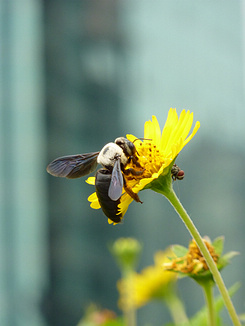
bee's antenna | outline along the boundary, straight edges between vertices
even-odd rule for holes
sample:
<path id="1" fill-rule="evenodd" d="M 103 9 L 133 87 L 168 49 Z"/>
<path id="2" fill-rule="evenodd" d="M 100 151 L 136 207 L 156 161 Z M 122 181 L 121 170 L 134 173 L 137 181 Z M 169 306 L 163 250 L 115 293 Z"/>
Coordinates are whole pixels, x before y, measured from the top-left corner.
<path id="1" fill-rule="evenodd" d="M 133 142 L 133 143 L 138 140 L 150 140 L 151 141 L 153 139 L 140 138 L 136 138 Z"/>

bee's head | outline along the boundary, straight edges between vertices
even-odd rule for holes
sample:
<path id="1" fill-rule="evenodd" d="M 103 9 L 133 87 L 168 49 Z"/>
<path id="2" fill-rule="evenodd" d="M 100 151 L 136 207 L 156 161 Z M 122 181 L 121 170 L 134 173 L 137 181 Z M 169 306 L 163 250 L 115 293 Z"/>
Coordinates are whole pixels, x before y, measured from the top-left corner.
<path id="1" fill-rule="evenodd" d="M 115 144 L 116 144 L 120 147 L 121 147 L 124 153 L 127 157 L 134 156 L 136 152 L 136 150 L 135 146 L 132 142 L 127 139 L 123 137 L 118 137 L 120 138 L 115 139 Z"/>

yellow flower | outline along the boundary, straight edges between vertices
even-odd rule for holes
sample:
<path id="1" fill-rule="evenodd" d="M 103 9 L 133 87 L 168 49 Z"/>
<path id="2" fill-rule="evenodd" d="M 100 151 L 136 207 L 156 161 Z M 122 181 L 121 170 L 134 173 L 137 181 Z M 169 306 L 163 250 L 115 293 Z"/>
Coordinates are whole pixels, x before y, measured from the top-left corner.
<path id="1" fill-rule="evenodd" d="M 164 271 L 163 264 L 169 261 L 168 256 L 174 254 L 169 250 L 164 252 L 160 251 L 155 254 L 154 259 L 155 264 L 146 268 L 142 270 L 140 274 L 136 273 L 132 273 L 125 279 L 121 279 L 118 283 L 118 289 L 120 294 L 119 305 L 122 310 L 126 310 L 134 308 L 138 308 L 146 304 L 153 299 L 163 299 L 166 294 L 167 296 L 169 285 L 172 284 L 176 279 L 176 274 L 168 271 Z"/>
<path id="2" fill-rule="evenodd" d="M 127 139 L 134 143 L 139 158 L 138 162 L 142 168 L 138 168 L 132 161 L 127 165 L 127 169 L 131 167 L 135 169 L 145 169 L 143 174 L 137 176 L 125 175 L 127 185 L 131 187 L 134 193 L 137 193 L 146 187 L 150 187 L 150 184 L 161 176 L 168 174 L 170 166 L 172 165 L 177 156 L 183 148 L 193 137 L 201 125 L 198 120 L 192 132 L 188 137 L 193 121 L 193 112 L 183 110 L 178 118 L 178 116 L 175 109 L 170 108 L 167 119 L 162 132 L 156 117 L 152 115 L 152 121 L 146 121 L 144 128 L 144 140 L 142 141 L 132 135 L 128 134 Z M 123 217 L 133 199 L 130 195 L 123 191 L 118 207 L 119 209 L 119 214 Z M 99 210 L 100 206 L 96 193 L 94 193 L 87 198 L 91 203 L 91 207 Z M 93 176 L 87 179 L 87 183 L 94 185 L 96 180 Z M 109 224 L 114 222 L 108 219 Z"/>
<path id="3" fill-rule="evenodd" d="M 209 270 L 207 264 L 194 239 L 190 242 L 188 250 L 184 256 L 173 259 L 168 263 L 164 263 L 165 270 L 169 270 L 195 276 L 199 273 L 204 272 Z M 219 259 L 219 255 L 220 254 L 216 253 L 215 249 L 212 245 L 210 239 L 206 238 L 208 239 L 203 239 L 203 240 L 215 263 L 218 264 L 217 263 Z"/>

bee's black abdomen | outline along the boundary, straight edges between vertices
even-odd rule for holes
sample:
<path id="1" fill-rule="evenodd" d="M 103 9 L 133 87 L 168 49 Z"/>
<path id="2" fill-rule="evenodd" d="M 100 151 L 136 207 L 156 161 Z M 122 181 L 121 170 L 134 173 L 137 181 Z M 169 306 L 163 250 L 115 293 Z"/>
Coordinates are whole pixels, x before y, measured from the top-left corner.
<path id="1" fill-rule="evenodd" d="M 120 203 L 120 197 L 118 200 L 114 201 L 108 196 L 108 193 L 111 181 L 111 176 L 112 176 L 110 171 L 106 169 L 99 169 L 96 174 L 95 186 L 98 199 L 102 209 L 105 215 L 115 223 L 117 223 L 121 222 L 122 214 L 118 214 L 119 212 L 118 206 Z"/>

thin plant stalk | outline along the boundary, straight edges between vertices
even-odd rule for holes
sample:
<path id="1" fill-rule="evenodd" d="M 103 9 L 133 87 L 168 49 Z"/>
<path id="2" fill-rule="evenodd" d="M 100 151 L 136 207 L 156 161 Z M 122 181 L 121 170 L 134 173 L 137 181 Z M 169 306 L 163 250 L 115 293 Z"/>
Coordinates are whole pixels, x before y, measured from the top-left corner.
<path id="1" fill-rule="evenodd" d="M 216 324 L 215 311 L 213 293 L 213 281 L 209 282 L 204 282 L 202 285 L 204 291 L 208 312 L 209 326 L 215 326 Z"/>
<path id="2" fill-rule="evenodd" d="M 241 324 L 234 307 L 226 287 L 219 271 L 199 233 L 193 222 L 180 202 L 174 191 L 171 186 L 167 191 L 163 191 L 162 194 L 167 198 L 174 208 L 184 223 L 189 232 L 196 242 L 202 254 L 205 259 L 210 270 L 216 283 L 223 298 L 224 302 L 234 326 L 241 326 Z"/>
<path id="3" fill-rule="evenodd" d="M 136 310 L 134 306 L 135 305 L 127 305 L 123 310 L 125 326 L 135 326 L 137 325 L 136 314 Z M 122 273 L 122 277 L 126 280 L 127 278 L 128 282 L 126 282 L 127 286 L 125 293 L 125 296 L 127 296 L 126 301 L 126 302 L 130 302 L 130 298 L 133 287 L 132 281 L 133 282 L 131 275 L 132 275 L 132 270 L 128 269 L 125 269 Z"/>
<path id="4" fill-rule="evenodd" d="M 174 291 L 170 292 L 164 300 L 164 302 L 167 306 L 169 310 L 173 320 L 176 325 L 187 326 L 191 325 L 190 324 L 190 323 L 187 316 L 186 315 L 183 305 L 181 301 L 176 294 L 175 294 Z"/>

